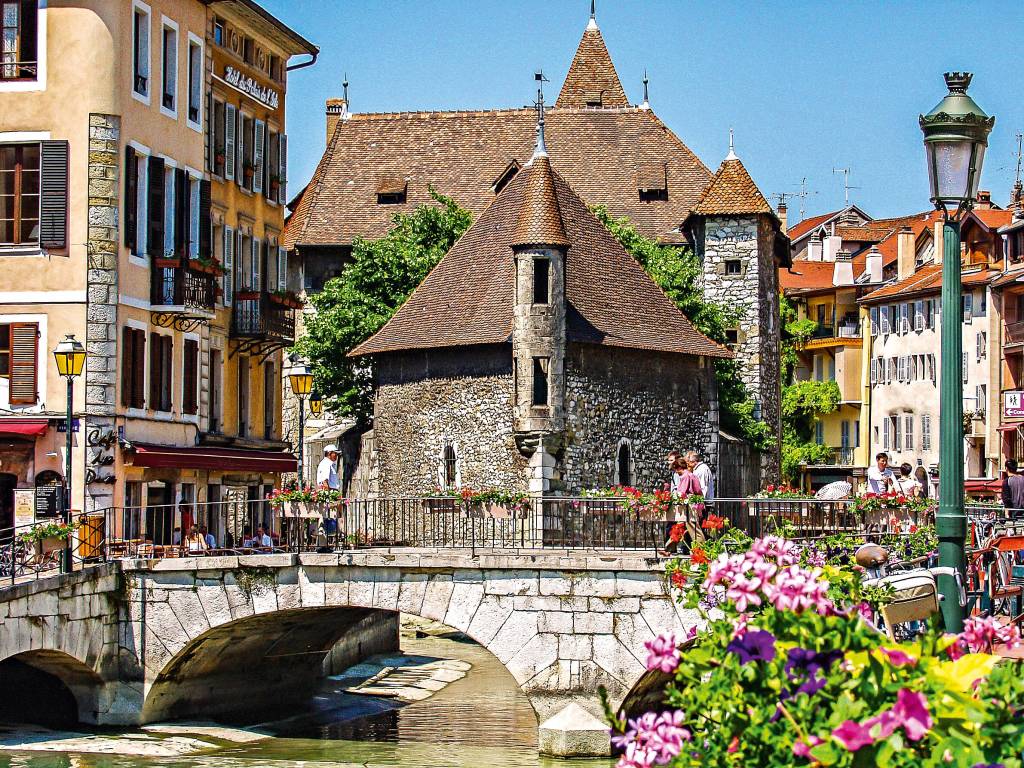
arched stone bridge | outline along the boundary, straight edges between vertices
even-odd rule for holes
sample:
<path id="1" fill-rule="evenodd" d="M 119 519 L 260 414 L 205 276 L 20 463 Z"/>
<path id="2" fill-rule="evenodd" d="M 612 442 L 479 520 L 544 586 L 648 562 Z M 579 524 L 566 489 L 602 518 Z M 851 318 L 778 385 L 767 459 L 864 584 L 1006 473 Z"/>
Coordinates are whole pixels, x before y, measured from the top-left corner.
<path id="1" fill-rule="evenodd" d="M 113 562 L 81 572 L 0 590 L 0 662 L 13 658 L 58 678 L 74 693 L 81 721 L 99 724 L 134 724 L 187 715 L 193 718 L 309 695 L 322 675 L 327 652 L 347 640 L 353 660 L 381 643 L 397 642 L 396 621 L 381 634 L 381 618 L 403 612 L 439 621 L 467 634 L 501 660 L 531 701 L 541 722 L 574 701 L 597 714 L 597 688 L 605 685 L 614 702 L 620 702 L 644 673 L 644 642 L 660 632 L 684 633 L 698 618 L 675 603 L 669 595 L 661 563 L 639 555 L 550 552 L 527 554 L 371 550 L 337 554 L 286 554 Z M 0 690 L 6 698 L 17 692 Z"/>

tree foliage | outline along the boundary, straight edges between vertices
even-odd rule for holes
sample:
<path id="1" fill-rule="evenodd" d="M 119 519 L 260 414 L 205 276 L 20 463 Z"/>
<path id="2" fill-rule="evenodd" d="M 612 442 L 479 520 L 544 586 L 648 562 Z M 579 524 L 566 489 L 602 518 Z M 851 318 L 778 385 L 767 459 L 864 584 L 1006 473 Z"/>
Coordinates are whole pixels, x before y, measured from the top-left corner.
<path id="1" fill-rule="evenodd" d="M 783 388 L 782 405 L 783 438 L 782 461 L 782 472 L 785 479 L 791 481 L 796 478 L 801 464 L 814 464 L 826 461 L 831 455 L 831 447 L 814 443 L 813 436 L 815 425 L 821 415 L 832 413 L 838 409 L 842 397 L 836 381 L 817 381 L 807 380 L 788 384 Z"/>
<path id="2" fill-rule="evenodd" d="M 299 352 L 310 360 L 317 383 L 326 396 L 328 409 L 339 414 L 353 416 L 366 425 L 372 417 L 372 360 L 347 358 L 347 353 L 371 336 L 382 327 L 472 223 L 472 213 L 458 206 L 454 200 L 430 190 L 435 204 L 420 205 L 412 213 L 395 215 L 389 234 L 377 240 L 355 240 L 350 261 L 339 276 L 328 281 L 322 291 L 309 297 L 316 313 L 306 317 L 306 334 L 296 345 Z"/>
<path id="3" fill-rule="evenodd" d="M 674 246 L 665 246 L 643 236 L 626 217 L 614 219 L 604 206 L 597 206 L 592 209 L 595 214 L 623 246 L 641 265 L 654 281 L 691 321 L 697 329 L 710 338 L 721 343 L 726 341 L 726 329 L 736 321 L 735 311 L 705 299 L 700 282 L 702 267 L 696 256 L 691 250 Z M 769 450 L 775 445 L 771 427 L 756 416 L 754 402 L 743 383 L 735 360 L 715 360 L 715 370 L 718 386 L 721 426 L 725 430 L 741 436 L 759 450 Z"/>

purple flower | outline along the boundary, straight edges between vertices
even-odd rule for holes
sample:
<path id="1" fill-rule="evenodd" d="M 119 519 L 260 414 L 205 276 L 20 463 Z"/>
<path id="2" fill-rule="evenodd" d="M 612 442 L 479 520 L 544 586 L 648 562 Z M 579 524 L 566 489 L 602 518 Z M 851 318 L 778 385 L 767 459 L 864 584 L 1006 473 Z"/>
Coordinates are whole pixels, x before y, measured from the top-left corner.
<path id="1" fill-rule="evenodd" d="M 671 673 L 675 671 L 679 664 L 681 658 L 676 637 L 672 634 L 660 635 L 652 641 L 645 641 L 644 645 L 648 652 L 646 666 L 648 670 L 659 670 L 665 673 Z"/>
<path id="2" fill-rule="evenodd" d="M 748 630 L 740 636 L 733 639 L 728 645 L 726 650 L 735 653 L 739 658 L 742 666 L 752 661 L 770 661 L 775 658 L 776 652 L 775 643 L 776 637 L 769 632 L 764 630 Z"/>
<path id="3" fill-rule="evenodd" d="M 838 727 L 832 731 L 832 736 L 838 740 L 843 747 L 849 751 L 854 752 L 865 746 L 871 745 L 874 741 L 871 735 L 869 728 L 854 721 L 850 720 L 846 720 Z"/>
<path id="4" fill-rule="evenodd" d="M 903 727 L 908 739 L 912 741 L 917 741 L 923 738 L 932 726 L 932 720 L 927 707 L 927 700 L 922 693 L 903 688 L 897 693 L 897 701 L 892 710 L 898 724 Z"/>
<path id="5" fill-rule="evenodd" d="M 821 670 L 828 671 L 834 662 L 842 658 L 842 651 L 833 650 L 818 652 L 811 649 L 796 647 L 790 649 L 787 654 L 787 661 L 784 667 L 784 671 L 792 681 L 798 672 L 804 672 L 809 675 L 813 675 Z"/>

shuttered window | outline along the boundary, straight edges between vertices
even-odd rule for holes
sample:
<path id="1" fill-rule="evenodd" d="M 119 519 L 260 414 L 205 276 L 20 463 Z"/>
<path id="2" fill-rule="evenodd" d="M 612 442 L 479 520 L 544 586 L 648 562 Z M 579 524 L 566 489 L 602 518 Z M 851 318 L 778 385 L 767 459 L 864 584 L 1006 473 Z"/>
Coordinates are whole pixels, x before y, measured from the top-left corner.
<path id="1" fill-rule="evenodd" d="M 121 403 L 126 407 L 141 409 L 145 407 L 145 356 L 146 334 L 144 330 L 124 327 L 122 333 Z"/>
<path id="2" fill-rule="evenodd" d="M 188 210 L 189 219 L 188 253 L 191 258 L 198 258 L 201 250 L 201 214 L 200 183 L 199 179 L 187 176 L 189 205 Z M 204 255 L 209 256 L 208 249 Z"/>
<path id="3" fill-rule="evenodd" d="M 236 178 L 236 133 L 237 107 L 231 104 L 225 104 L 225 114 L 224 137 L 224 169 L 223 174 L 226 179 L 232 180 Z"/>
<path id="4" fill-rule="evenodd" d="M 148 252 L 151 257 L 164 257 L 165 235 L 165 164 L 163 159 L 158 157 L 148 158 L 147 233 Z"/>
<path id="5" fill-rule="evenodd" d="M 133 91 L 148 99 L 149 91 L 149 62 L 150 58 L 149 37 L 150 16 L 144 9 L 136 7 L 133 11 Z"/>
<path id="6" fill-rule="evenodd" d="M 275 366 L 273 362 L 267 362 L 264 366 L 264 381 L 263 436 L 265 440 L 274 440 L 274 431 L 276 411 L 276 391 L 279 382 L 275 372 Z"/>
<path id="7" fill-rule="evenodd" d="M 198 411 L 199 346 L 198 341 L 191 339 L 185 339 L 183 347 L 184 351 L 183 372 L 183 401 L 182 408 L 184 414 L 195 415 Z"/>
<path id="8" fill-rule="evenodd" d="M 9 323 L 0 325 L 0 379 L 7 379 L 9 405 L 35 405 L 38 401 L 38 341 L 39 331 L 37 323 Z"/>
<path id="9" fill-rule="evenodd" d="M 134 249 L 137 239 L 138 213 L 138 173 L 139 157 L 133 147 L 127 146 L 125 152 L 125 173 L 124 224 L 123 240 L 125 246 Z"/>
<path id="10" fill-rule="evenodd" d="M 286 189 L 287 177 L 287 136 L 282 133 L 279 138 L 279 201 L 282 205 L 287 203 Z"/>
<path id="11" fill-rule="evenodd" d="M 40 243 L 43 248 L 52 249 L 62 249 L 67 246 L 68 187 L 68 172 L 69 150 L 68 141 L 60 141 L 42 141 L 41 146 L 40 217 L 39 228 Z"/>
<path id="12" fill-rule="evenodd" d="M 188 47 L 188 113 L 187 117 L 190 122 L 197 125 L 201 123 L 202 85 L 203 78 L 202 46 L 197 42 L 190 39 Z"/>
<path id="13" fill-rule="evenodd" d="M 0 144 L 0 244 L 27 244 L 39 242 L 40 186 L 40 143 L 25 144 Z"/>
<path id="14" fill-rule="evenodd" d="M 226 226 L 223 229 L 224 243 L 223 241 L 224 264 L 223 287 L 223 301 L 225 306 L 231 306 L 233 302 L 235 267 L 234 269 L 235 235 L 233 228 Z"/>
<path id="15" fill-rule="evenodd" d="M 278 281 L 277 290 L 287 290 L 288 284 L 288 277 L 287 273 L 288 267 L 288 253 L 286 249 L 282 247 L 277 247 L 277 273 Z"/>
<path id="16" fill-rule="evenodd" d="M 150 372 L 150 405 L 155 410 L 169 412 L 172 406 L 173 353 L 173 340 L 171 336 L 152 333 L 150 337 Z"/>
<path id="17" fill-rule="evenodd" d="M 198 243 L 199 255 L 203 258 L 210 258 L 214 256 L 213 250 L 211 200 L 211 183 L 205 179 L 198 182 L 199 195 L 197 217 L 198 215 Z"/>
<path id="18" fill-rule="evenodd" d="M 263 179 L 265 171 L 265 153 L 266 127 L 264 122 L 259 120 L 254 120 L 254 132 L 252 161 L 254 168 L 252 190 L 257 193 L 262 193 L 263 187 Z"/>
<path id="19" fill-rule="evenodd" d="M 37 24 L 38 4 L 37 0 L 0 0 L 0 81 L 23 80 L 36 80 L 38 68 L 37 53 Z"/>
<path id="20" fill-rule="evenodd" d="M 189 251 L 190 210 L 190 203 L 189 180 L 187 172 L 181 168 L 175 168 L 174 173 L 174 238 L 173 242 L 175 255 L 181 258 L 187 256 Z"/>

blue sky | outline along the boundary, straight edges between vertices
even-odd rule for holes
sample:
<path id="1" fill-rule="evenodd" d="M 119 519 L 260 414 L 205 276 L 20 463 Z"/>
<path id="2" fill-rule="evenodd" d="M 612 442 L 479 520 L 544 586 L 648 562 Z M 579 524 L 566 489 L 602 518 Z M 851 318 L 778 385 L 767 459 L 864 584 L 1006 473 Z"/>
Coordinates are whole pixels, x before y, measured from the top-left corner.
<path id="1" fill-rule="evenodd" d="M 954 68 L 975 72 L 971 94 L 996 121 L 981 184 L 1005 205 L 1016 169 L 1016 134 L 1024 129 L 1024 94 L 1016 58 L 1024 41 L 1024 18 L 1018 2 L 920 2 L 812 1 L 597 0 L 598 23 L 630 100 L 640 102 L 644 67 L 649 72 L 652 108 L 713 171 L 727 152 L 729 127 L 735 130 L 737 152 L 765 194 L 796 192 L 807 177 L 807 215 L 843 206 L 843 181 L 831 169 L 851 167 L 851 199 L 877 218 L 928 209 L 927 184 L 917 115 L 932 108 L 945 93 L 941 73 Z M 533 101 L 533 72 L 541 67 L 550 78 L 549 101 L 556 97 L 589 15 L 589 0 L 262 0 L 262 4 L 322 48 L 318 64 L 289 75 L 290 193 L 296 192 L 311 176 L 325 144 L 324 100 L 341 95 L 341 83 L 347 71 L 353 111 L 515 107 Z M 790 203 L 790 223 L 798 220 L 799 199 Z"/>

